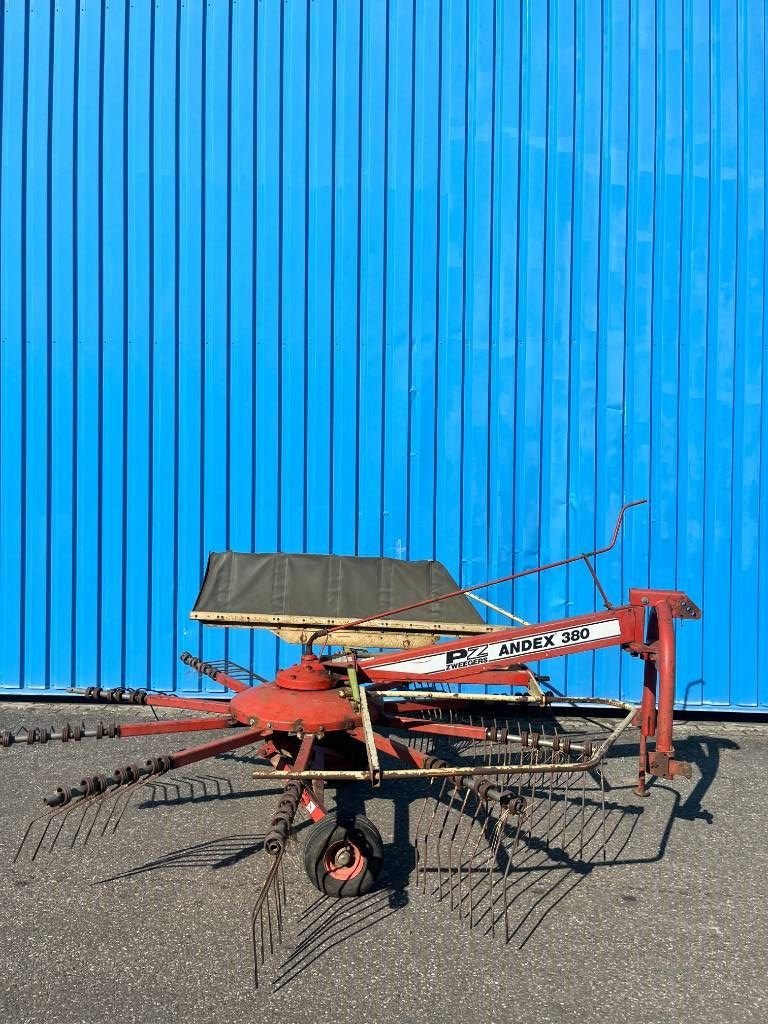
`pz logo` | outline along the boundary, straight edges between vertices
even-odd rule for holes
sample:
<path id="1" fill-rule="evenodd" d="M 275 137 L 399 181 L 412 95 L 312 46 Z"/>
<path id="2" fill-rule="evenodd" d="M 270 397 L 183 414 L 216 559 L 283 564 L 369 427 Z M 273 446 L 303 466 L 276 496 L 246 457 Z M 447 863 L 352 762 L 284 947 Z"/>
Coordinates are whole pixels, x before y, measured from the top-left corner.
<path id="1" fill-rule="evenodd" d="M 488 645 L 481 645 L 465 648 L 460 648 L 446 653 L 446 667 L 449 668 L 457 662 L 462 662 L 468 660 L 473 660 L 478 658 L 487 657 Z"/>

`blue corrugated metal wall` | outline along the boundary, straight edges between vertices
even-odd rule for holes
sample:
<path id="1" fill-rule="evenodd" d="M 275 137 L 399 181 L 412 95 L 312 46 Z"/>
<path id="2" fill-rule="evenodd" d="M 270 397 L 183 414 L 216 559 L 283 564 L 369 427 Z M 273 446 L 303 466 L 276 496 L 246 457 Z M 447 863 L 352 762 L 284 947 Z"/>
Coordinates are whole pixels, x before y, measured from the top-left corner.
<path id="1" fill-rule="evenodd" d="M 616 599 L 631 585 L 682 586 L 705 608 L 705 621 L 681 629 L 679 701 L 745 707 L 768 706 L 764 627 L 768 594 L 768 434 L 765 329 L 766 11 L 764 2 L 493 2 L 481 0 L 293 0 L 6 2 L 0 8 L 2 155 L 0 175 L 0 687 L 30 691 L 92 683 L 194 687 L 175 659 L 183 647 L 273 668 L 275 639 L 200 630 L 187 620 L 208 549 L 302 550 L 440 558 L 465 584 L 595 546 L 607 537 L 621 499 L 649 495 L 651 509 L 632 514 L 621 548 L 600 567 Z M 593 586 L 579 568 L 489 595 L 530 619 L 593 608 Z M 551 666 L 556 684 L 599 693 L 637 695 L 639 666 L 611 652 Z"/>

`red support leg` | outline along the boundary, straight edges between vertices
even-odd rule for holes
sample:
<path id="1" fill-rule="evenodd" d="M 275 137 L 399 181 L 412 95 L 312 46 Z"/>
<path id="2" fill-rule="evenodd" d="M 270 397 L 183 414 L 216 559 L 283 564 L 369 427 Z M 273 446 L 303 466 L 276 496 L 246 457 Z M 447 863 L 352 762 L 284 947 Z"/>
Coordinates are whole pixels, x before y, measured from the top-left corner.
<path id="1" fill-rule="evenodd" d="M 659 637 L 657 661 L 659 680 L 659 694 L 656 745 L 656 751 L 669 757 L 674 754 L 673 737 L 673 720 L 676 680 L 676 657 L 673 618 L 668 604 L 662 603 L 656 608 L 657 614 Z"/>
<path id="2" fill-rule="evenodd" d="M 642 797 L 647 796 L 646 779 L 649 768 L 648 747 L 648 739 L 656 734 L 656 724 L 657 669 L 654 655 L 647 657 L 644 666 L 644 680 L 640 718 L 638 781 L 635 793 Z M 655 608 L 650 611 L 645 641 L 647 646 L 655 645 L 658 640 L 658 625 L 657 614 Z"/>
<path id="3" fill-rule="evenodd" d="M 637 793 L 645 795 L 645 771 L 660 778 L 671 779 L 677 776 L 691 777 L 691 765 L 674 758 L 673 728 L 676 681 L 676 656 L 674 626 L 675 611 L 668 601 L 662 600 L 655 605 L 649 625 L 649 637 L 653 628 L 657 637 L 653 654 L 655 661 L 653 668 L 647 667 L 641 711 L 640 766 Z M 647 738 L 655 733 L 655 748 L 652 754 L 647 753 Z M 658 686 L 658 709 L 655 699 Z"/>

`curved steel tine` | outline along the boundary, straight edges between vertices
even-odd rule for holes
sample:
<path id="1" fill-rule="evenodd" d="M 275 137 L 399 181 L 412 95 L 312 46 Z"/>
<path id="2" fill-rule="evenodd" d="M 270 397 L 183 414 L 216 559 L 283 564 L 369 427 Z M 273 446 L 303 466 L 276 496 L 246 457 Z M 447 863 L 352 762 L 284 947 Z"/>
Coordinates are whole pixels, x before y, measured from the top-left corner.
<path id="1" fill-rule="evenodd" d="M 449 871 L 450 893 L 450 909 L 454 910 L 454 890 L 455 886 L 453 864 L 453 850 L 457 832 L 464 817 L 466 806 L 472 791 L 467 788 L 460 808 L 456 817 L 456 824 L 449 845 Z"/>
<path id="2" fill-rule="evenodd" d="M 494 887 L 493 877 L 499 850 L 501 846 L 510 812 L 508 807 L 504 807 L 501 812 L 492 832 L 491 838 L 490 855 L 488 861 L 488 873 L 489 905 L 491 921 L 490 929 L 492 934 L 495 938 Z"/>
<path id="3" fill-rule="evenodd" d="M 440 845 L 445 832 L 445 828 L 454 809 L 454 804 L 462 786 L 454 780 L 451 797 L 445 806 L 445 812 L 437 836 L 437 898 L 442 900 L 442 862 L 440 852 Z M 453 892 L 453 863 L 452 848 L 459 824 L 460 817 L 454 826 L 453 833 L 447 841 L 447 885 L 449 885 L 449 892 Z"/>
<path id="4" fill-rule="evenodd" d="M 448 784 L 448 779 L 442 781 L 440 790 L 437 797 L 433 799 L 433 809 L 426 829 L 423 834 L 424 860 L 422 873 L 423 881 L 423 892 L 426 892 L 427 877 L 428 845 L 428 838 L 436 818 L 440 802 Z M 426 810 L 426 802 L 429 797 L 425 797 L 425 802 L 419 822 L 418 828 L 420 829 L 421 821 Z"/>
<path id="5" fill-rule="evenodd" d="M 555 771 L 549 772 L 547 820 L 546 831 L 546 847 L 549 851 L 551 828 L 551 818 L 553 794 L 553 790 Z M 559 751 L 553 751 L 551 764 L 559 763 L 561 755 Z M 555 726 L 554 734 L 557 736 L 557 729 Z"/>
<path id="6" fill-rule="evenodd" d="M 101 810 L 104 805 L 103 799 L 96 802 L 96 812 L 93 817 L 89 828 L 83 840 L 83 847 L 87 845 L 97 820 L 98 820 Z"/>
<path id="7" fill-rule="evenodd" d="M 49 815 L 48 819 L 30 860 L 34 862 L 40 849 L 47 834 L 53 815 Z M 54 843 L 61 829 L 61 824 L 55 838 L 54 839 Z M 68 816 L 69 811 L 64 817 Z"/>
<path id="8" fill-rule="evenodd" d="M 121 808 L 118 816 L 113 825 L 112 834 L 115 834 L 120 821 L 126 810 L 135 789 L 156 779 L 164 772 L 150 774 L 135 781 L 123 787 L 117 787 L 109 796 L 114 798 L 110 811 L 101 829 L 100 837 L 104 837 L 117 808 Z"/>
<path id="9" fill-rule="evenodd" d="M 419 870 L 422 860 L 419 849 L 419 844 L 421 824 L 426 811 L 427 803 L 430 798 L 430 792 L 434 784 L 434 780 L 432 777 L 429 781 L 428 790 L 423 799 L 416 826 L 414 848 L 414 868 L 416 875 L 416 884 L 418 889 L 419 879 Z"/>
<path id="10" fill-rule="evenodd" d="M 438 900 L 442 899 L 442 872 L 441 843 L 447 822 L 452 809 L 454 797 L 458 788 L 454 782 L 450 797 L 445 807 L 445 812 L 437 832 L 436 842 L 437 856 L 437 867 L 438 875 L 436 892 L 438 893 Z"/>
<path id="11" fill-rule="evenodd" d="M 505 943 L 508 944 L 510 939 L 508 915 L 509 909 L 509 903 L 507 895 L 508 889 L 508 877 L 516 854 L 519 846 L 523 815 L 519 814 L 517 818 L 517 824 L 515 832 L 514 845 L 510 854 L 508 850 L 507 861 L 503 878 L 503 890 L 502 894 L 505 923 Z"/>
<path id="12" fill-rule="evenodd" d="M 51 821 L 58 816 L 64 815 L 49 849 L 49 853 L 53 849 L 64 824 L 70 813 L 95 799 L 102 794 L 93 794 L 92 796 L 73 801 L 61 805 L 31 819 L 13 858 L 12 863 L 17 862 L 33 828 L 39 821 L 46 820 L 46 825 L 30 860 L 34 860 L 38 854 L 50 826 Z"/>
<path id="13" fill-rule="evenodd" d="M 270 896 L 270 888 L 267 889 L 266 901 L 267 923 L 268 929 L 269 949 L 270 955 L 274 955 L 274 946 L 272 922 L 272 918 Z"/>
<path id="14" fill-rule="evenodd" d="M 93 801 L 88 800 L 84 805 L 79 803 L 75 806 L 83 807 L 83 812 L 78 823 L 70 843 L 70 849 L 74 849 L 75 844 L 82 828 L 85 820 L 90 809 L 90 806 Z M 105 794 L 98 794 L 99 798 Z M 95 801 L 100 805 L 101 801 Z M 98 815 L 98 806 L 97 808 L 97 817 Z"/>
<path id="15" fill-rule="evenodd" d="M 285 882 L 285 875 L 284 870 L 283 859 L 284 858 L 280 857 L 280 864 L 279 873 L 283 903 L 287 903 L 287 898 Z"/>
<path id="16" fill-rule="evenodd" d="M 477 796 L 473 794 L 475 798 L 475 805 L 473 814 L 468 827 L 467 834 L 460 848 L 459 854 L 458 905 L 459 915 L 463 913 L 462 879 L 464 864 L 464 852 L 471 836 L 474 828 L 481 805 L 481 801 Z M 471 875 L 471 868 L 469 872 Z"/>
<path id="17" fill-rule="evenodd" d="M 258 989 L 259 981 L 259 965 L 265 964 L 267 953 L 267 941 L 271 955 L 274 951 L 274 947 L 270 898 L 270 892 L 278 882 L 275 894 L 276 902 L 280 902 L 280 885 L 278 881 L 278 875 L 282 870 L 282 861 L 285 850 L 281 850 L 274 858 L 251 912 L 251 922 L 254 968 L 254 986 Z M 256 938 L 256 924 L 258 920 L 259 926 L 259 944 Z M 267 913 L 267 929 L 265 930 L 264 914 L 265 904 Z"/>
<path id="18" fill-rule="evenodd" d="M 584 843 L 585 815 L 586 789 L 586 771 L 582 771 L 581 774 L 582 778 L 581 799 L 580 832 L 579 859 L 583 859 Z"/>
<path id="19" fill-rule="evenodd" d="M 36 822 L 42 819 L 45 815 L 40 815 L 35 818 L 31 819 L 28 824 L 21 841 L 16 851 L 11 863 L 15 863 L 18 859 L 29 835 Z"/>
<path id="20" fill-rule="evenodd" d="M 279 868 L 272 883 L 275 900 L 278 943 L 282 943 L 283 927 L 283 891 L 281 887 L 280 880 L 281 872 Z M 282 866 L 282 856 L 279 859 Z"/>
<path id="21" fill-rule="evenodd" d="M 471 881 L 473 868 L 473 864 L 477 856 L 477 852 L 483 839 L 487 838 L 486 833 L 489 817 L 490 817 L 486 800 L 483 800 L 479 802 L 483 813 L 483 817 L 477 839 L 474 846 L 469 862 L 469 870 L 470 882 L 468 891 L 469 897 L 469 924 L 470 930 L 473 926 L 474 904 L 474 885 Z"/>
<path id="22" fill-rule="evenodd" d="M 115 834 L 136 791 L 165 773 L 157 772 L 146 776 L 129 785 L 119 813 L 114 823 L 111 834 Z"/>
<path id="23" fill-rule="evenodd" d="M 114 797 L 115 799 L 110 808 L 109 812 L 100 832 L 100 837 L 104 836 L 116 809 L 118 805 L 120 797 L 124 794 L 124 790 L 122 794 L 118 788 L 114 792 L 110 793 L 110 797 Z"/>
<path id="24" fill-rule="evenodd" d="M 567 834 L 566 836 L 568 815 L 570 780 L 570 773 L 566 773 L 565 776 L 563 794 L 563 817 L 560 840 L 561 849 L 565 853 L 567 845 Z"/>

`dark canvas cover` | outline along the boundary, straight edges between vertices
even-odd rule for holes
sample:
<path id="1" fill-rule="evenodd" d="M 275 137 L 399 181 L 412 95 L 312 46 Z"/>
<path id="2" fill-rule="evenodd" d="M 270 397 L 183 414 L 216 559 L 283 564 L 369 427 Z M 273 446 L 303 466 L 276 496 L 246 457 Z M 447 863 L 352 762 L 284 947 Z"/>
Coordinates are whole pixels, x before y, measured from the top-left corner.
<path id="1" fill-rule="evenodd" d="M 436 561 L 407 562 L 390 558 L 280 553 L 260 554 L 227 551 L 210 554 L 204 580 L 194 608 L 197 617 L 204 619 L 205 613 L 293 616 L 308 620 L 316 618 L 356 619 L 455 591 L 457 584 L 442 564 Z M 461 596 L 433 603 L 391 618 L 432 623 L 482 623 L 482 619 L 467 597 Z"/>

